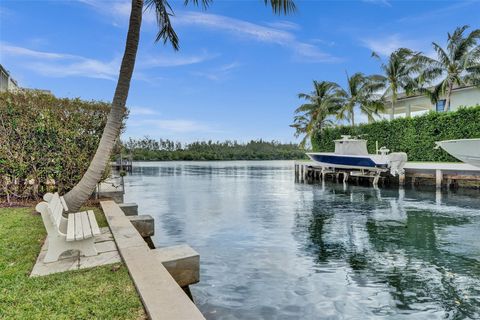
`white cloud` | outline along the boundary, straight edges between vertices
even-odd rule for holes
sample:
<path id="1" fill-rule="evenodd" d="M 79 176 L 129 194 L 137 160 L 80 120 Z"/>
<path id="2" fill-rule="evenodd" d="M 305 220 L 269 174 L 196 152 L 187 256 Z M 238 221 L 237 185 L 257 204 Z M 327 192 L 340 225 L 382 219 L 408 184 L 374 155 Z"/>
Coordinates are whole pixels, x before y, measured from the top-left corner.
<path id="1" fill-rule="evenodd" d="M 130 16 L 131 8 L 131 1 L 121 1 L 119 2 L 115 2 L 111 7 L 112 13 L 119 16 L 128 17 Z"/>
<path id="2" fill-rule="evenodd" d="M 308 41 L 311 43 L 315 43 L 328 46 L 331 47 L 335 46 L 337 44 L 333 41 L 328 41 L 323 39 L 317 38 L 313 38 Z"/>
<path id="3" fill-rule="evenodd" d="M 113 60 L 113 61 L 106 63 L 97 60 L 89 59 L 84 59 L 83 61 L 72 63 L 62 64 L 39 62 L 29 63 L 25 65 L 36 72 L 44 76 L 53 77 L 66 77 L 75 76 L 100 79 L 115 80 L 118 74 L 118 61 Z"/>
<path id="4" fill-rule="evenodd" d="M 154 135 L 158 132 L 161 134 L 178 133 L 209 132 L 214 131 L 209 126 L 203 123 L 192 120 L 184 119 L 146 119 L 142 120 L 130 119 L 126 121 L 128 122 L 128 126 L 133 127 L 141 127 L 145 128 L 148 127 L 148 132 Z"/>
<path id="5" fill-rule="evenodd" d="M 143 58 L 139 61 L 139 65 L 141 68 L 162 67 L 172 67 L 188 65 L 197 64 L 205 61 L 210 60 L 218 56 L 217 54 L 210 54 L 205 51 L 203 53 L 196 55 L 184 55 L 180 53 L 175 54 L 175 55 L 155 57 Z"/>
<path id="6" fill-rule="evenodd" d="M 120 56 L 108 61 L 103 61 L 76 55 L 62 53 L 39 51 L 4 43 L 0 43 L 1 49 L 1 57 L 8 56 L 10 59 L 19 61 L 24 67 L 44 76 L 53 77 L 61 77 L 78 76 L 82 77 L 115 80 L 117 79 L 121 61 Z M 174 67 L 199 63 L 213 58 L 217 56 L 203 51 L 200 55 L 173 55 L 166 57 L 155 58 L 151 57 L 147 58 L 141 57 L 137 59 L 138 63 L 137 67 L 138 71 L 135 76 L 136 80 L 153 81 L 157 81 L 161 79 L 157 78 L 153 79 L 142 73 L 142 70 L 147 70 L 153 67 Z"/>
<path id="7" fill-rule="evenodd" d="M 266 25 L 271 27 L 274 28 L 286 30 L 299 30 L 302 28 L 297 24 L 289 21 L 281 20 L 282 21 L 278 21 L 265 23 Z"/>
<path id="8" fill-rule="evenodd" d="M 183 12 L 182 14 L 175 17 L 173 22 L 177 25 L 184 26 L 195 25 L 225 31 L 236 35 L 237 36 L 252 39 L 257 41 L 276 44 L 290 49 L 298 55 L 308 59 L 311 62 L 330 62 L 338 60 L 338 59 L 322 51 L 315 45 L 300 41 L 296 37 L 293 33 L 275 28 L 263 26 L 242 20 L 214 14 L 210 14 L 195 12 Z"/>
<path id="9" fill-rule="evenodd" d="M 259 25 L 241 20 L 219 15 L 195 12 L 183 12 L 182 14 L 174 17 L 174 23 L 177 25 L 198 25 L 231 32 L 235 34 L 245 36 L 264 42 L 269 42 L 283 45 L 288 44 L 295 40 L 295 37 L 291 33 L 284 31 Z"/>
<path id="10" fill-rule="evenodd" d="M 428 42 L 424 43 L 418 40 L 407 39 L 398 34 L 393 34 L 387 36 L 363 39 L 362 42 L 364 46 L 379 54 L 383 56 L 388 56 L 394 51 L 399 48 L 405 47 L 414 50 L 418 51 L 422 51 L 427 48 Z"/>
<path id="11" fill-rule="evenodd" d="M 160 113 L 155 110 L 150 108 L 138 107 L 134 107 L 130 108 L 130 116 L 143 116 L 160 115 L 158 114 Z"/>
<path id="12" fill-rule="evenodd" d="M 111 22 L 114 26 L 118 27 L 122 24 L 128 23 L 128 19 L 130 15 L 131 7 L 131 1 L 125 0 L 113 0 L 109 1 L 103 0 L 76 0 L 76 1 L 89 6 L 95 10 L 102 14 L 107 15 L 113 18 Z M 150 21 L 152 17 L 148 17 L 144 14 L 144 20 Z"/>
<path id="13" fill-rule="evenodd" d="M 389 7 L 393 6 L 392 5 L 388 0 L 362 0 L 362 2 L 373 4 Z"/>
<path id="14" fill-rule="evenodd" d="M 115 59 L 105 62 L 76 55 L 32 50 L 27 48 L 0 43 L 2 50 L 2 55 L 8 56 L 12 59 L 20 60 L 23 66 L 37 73 L 51 77 L 60 77 L 77 76 L 102 79 L 115 80 L 118 73 L 120 63 L 120 59 Z"/>
<path id="15" fill-rule="evenodd" d="M 315 46 L 311 44 L 305 43 L 298 43 L 294 48 L 294 52 L 305 62 L 337 62 L 341 60 L 331 56 L 321 51 Z"/>
<path id="16" fill-rule="evenodd" d="M 10 45 L 5 43 L 0 43 L 1 49 L 2 47 L 1 53 L 7 55 L 21 56 L 25 56 L 33 58 L 52 60 L 65 59 L 75 59 L 79 57 L 74 55 L 56 53 L 52 53 L 40 51 L 31 50 L 26 48 L 15 46 Z"/>
<path id="17" fill-rule="evenodd" d="M 299 30 L 299 25 L 285 20 L 270 23 L 266 23 L 271 27 L 252 23 L 242 20 L 220 15 L 188 11 L 182 11 L 171 18 L 174 26 L 185 26 L 196 25 L 232 33 L 238 36 L 242 36 L 262 42 L 273 43 L 290 49 L 298 55 L 302 57 L 302 61 L 311 62 L 336 62 L 338 59 L 322 51 L 316 46 L 312 44 L 300 41 L 296 37 L 293 33 L 285 30 Z M 104 14 L 110 15 L 125 22 L 129 15 L 130 11 L 129 2 L 124 0 L 120 0 L 112 7 L 111 2 L 95 0 L 76 0 L 93 7 Z M 155 24 L 156 20 L 152 10 L 148 10 L 143 17 L 143 21 L 150 25 Z"/>
<path id="18" fill-rule="evenodd" d="M 230 75 L 232 71 L 240 67 L 240 63 L 236 62 L 231 63 L 223 65 L 214 69 L 213 69 L 206 71 L 200 71 L 192 72 L 192 74 L 198 76 L 206 78 L 210 80 L 218 81 L 223 80 L 224 80 Z"/>

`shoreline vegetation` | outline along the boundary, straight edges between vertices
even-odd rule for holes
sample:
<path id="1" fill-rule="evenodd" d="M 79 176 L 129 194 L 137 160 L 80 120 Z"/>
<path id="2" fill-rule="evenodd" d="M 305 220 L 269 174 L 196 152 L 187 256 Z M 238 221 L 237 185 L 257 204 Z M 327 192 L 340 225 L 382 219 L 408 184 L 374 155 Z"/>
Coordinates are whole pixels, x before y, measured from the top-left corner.
<path id="1" fill-rule="evenodd" d="M 386 120 L 354 126 L 339 126 L 326 128 L 313 133 L 311 140 L 313 149 L 319 152 L 333 152 L 335 147 L 334 140 L 339 138 L 343 135 L 349 135 L 363 138 L 367 140 L 368 151 L 372 154 L 376 153 L 376 141 L 379 147 L 385 146 L 392 152 L 407 152 L 409 161 L 428 162 L 462 162 L 443 150 L 435 147 L 435 141 L 480 138 L 480 105 L 461 107 L 455 111 L 441 113 L 432 111 L 420 116 L 408 118 L 397 118 L 393 120 Z"/>
<path id="2" fill-rule="evenodd" d="M 293 160 L 306 159 L 305 151 L 300 148 L 298 144 L 290 143 L 283 143 L 276 141 L 252 140 L 246 143 L 240 143 L 236 141 L 198 141 L 186 144 L 165 139 L 161 139 L 157 140 L 146 137 L 142 139 L 130 139 L 123 144 L 121 153 L 135 161 L 209 161 L 236 160 Z"/>

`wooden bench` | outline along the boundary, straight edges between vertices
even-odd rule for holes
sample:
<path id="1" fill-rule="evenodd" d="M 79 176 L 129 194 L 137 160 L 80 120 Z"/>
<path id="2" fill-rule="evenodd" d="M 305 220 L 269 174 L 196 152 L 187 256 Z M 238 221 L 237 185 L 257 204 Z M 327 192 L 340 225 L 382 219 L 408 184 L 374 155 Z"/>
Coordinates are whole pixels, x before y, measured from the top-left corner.
<path id="1" fill-rule="evenodd" d="M 47 239 L 48 248 L 47 253 L 44 259 L 44 263 L 57 261 L 62 253 L 69 250 L 79 250 L 84 256 L 92 256 L 97 255 L 94 243 L 94 237 L 100 234 L 100 230 L 92 210 L 74 213 L 69 213 L 65 219 L 63 212 L 69 210 L 63 198 L 57 193 L 46 193 L 43 198 L 45 200 L 36 205 L 36 211 L 41 213 L 42 219 L 48 234 Z"/>

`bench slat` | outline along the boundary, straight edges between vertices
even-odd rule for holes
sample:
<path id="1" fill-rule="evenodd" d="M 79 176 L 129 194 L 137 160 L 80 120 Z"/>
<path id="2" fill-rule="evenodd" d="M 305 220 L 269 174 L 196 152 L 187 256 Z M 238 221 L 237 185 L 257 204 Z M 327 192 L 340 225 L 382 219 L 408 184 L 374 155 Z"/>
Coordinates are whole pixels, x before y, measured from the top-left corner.
<path id="1" fill-rule="evenodd" d="M 88 211 L 88 216 L 90 223 L 91 228 L 93 236 L 98 235 L 100 234 L 100 230 L 98 226 L 97 222 L 95 218 L 94 212 L 91 210 Z"/>
<path id="2" fill-rule="evenodd" d="M 60 197 L 59 197 L 58 193 L 53 194 L 53 195 L 49 204 L 50 212 L 52 220 L 57 227 L 59 227 L 63 211 L 63 207 L 60 201 Z"/>
<path id="3" fill-rule="evenodd" d="M 92 237 L 92 232 L 87 212 L 83 212 L 79 213 L 81 214 L 82 223 L 83 235 L 84 239 L 88 239 L 88 238 Z"/>
<path id="4" fill-rule="evenodd" d="M 75 214 L 69 214 L 68 217 L 67 229 L 67 233 L 66 240 L 69 241 L 74 241 L 75 239 Z"/>
<path id="5" fill-rule="evenodd" d="M 76 213 L 75 214 L 75 239 L 78 240 L 82 240 L 83 238 L 82 221 L 80 212 Z"/>
<path id="6" fill-rule="evenodd" d="M 63 207 L 64 212 L 65 211 L 68 211 L 68 207 L 65 201 L 63 196 L 61 197 L 60 198 L 61 203 Z"/>
<path id="7" fill-rule="evenodd" d="M 54 214 L 56 221 L 57 225 L 60 225 L 60 223 L 63 211 L 63 208 L 60 202 L 61 201 L 58 201 L 56 206 L 54 210 Z"/>

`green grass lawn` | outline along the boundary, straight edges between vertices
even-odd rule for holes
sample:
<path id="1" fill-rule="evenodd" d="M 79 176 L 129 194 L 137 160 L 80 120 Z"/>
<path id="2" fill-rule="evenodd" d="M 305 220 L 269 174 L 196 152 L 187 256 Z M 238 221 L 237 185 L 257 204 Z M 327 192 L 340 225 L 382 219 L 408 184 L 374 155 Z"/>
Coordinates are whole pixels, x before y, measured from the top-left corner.
<path id="1" fill-rule="evenodd" d="M 45 229 L 40 215 L 34 213 L 34 208 L 0 208 L 0 319 L 145 319 L 145 313 L 126 268 L 121 264 L 109 265 L 90 269 L 61 273 L 42 277 L 28 278 L 46 235 Z M 105 218 L 99 209 L 95 207 L 95 213 L 100 226 L 106 226 Z"/>

